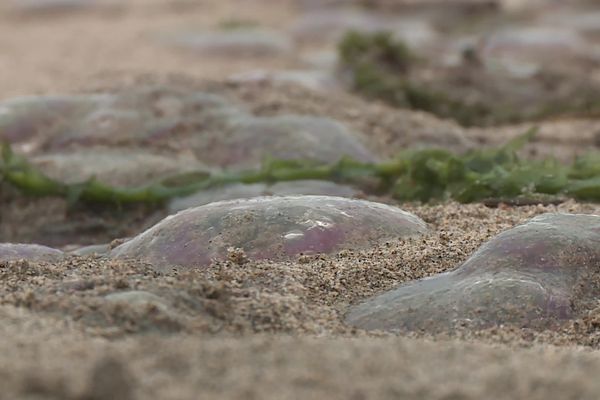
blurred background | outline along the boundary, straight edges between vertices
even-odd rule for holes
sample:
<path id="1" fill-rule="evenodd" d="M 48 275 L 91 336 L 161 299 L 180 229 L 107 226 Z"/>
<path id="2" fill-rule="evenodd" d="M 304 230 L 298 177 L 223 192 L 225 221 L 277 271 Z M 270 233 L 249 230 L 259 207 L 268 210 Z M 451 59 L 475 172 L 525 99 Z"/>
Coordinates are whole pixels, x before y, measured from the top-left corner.
<path id="1" fill-rule="evenodd" d="M 597 65 L 600 59 L 600 8 L 595 1 L 509 0 L 372 0 L 366 1 L 334 0 L 122 0 L 4 0 L 0 6 L 0 93 L 3 98 L 18 95 L 73 89 L 92 80 L 113 73 L 182 73 L 197 78 L 244 80 L 268 79 L 290 81 L 318 90 L 327 90 L 348 83 L 348 76 L 339 72 L 338 47 L 346 32 L 353 30 L 364 34 L 382 31 L 389 32 L 394 41 L 402 42 L 417 60 L 417 67 L 395 72 L 409 74 L 412 80 L 450 93 L 468 103 L 505 102 L 509 98 L 525 103 L 551 92 L 561 95 L 577 86 L 580 95 L 600 80 Z M 524 81 L 530 93 L 522 93 Z M 469 124 L 482 123 L 475 118 Z M 502 86 L 494 81 L 503 79 Z"/>

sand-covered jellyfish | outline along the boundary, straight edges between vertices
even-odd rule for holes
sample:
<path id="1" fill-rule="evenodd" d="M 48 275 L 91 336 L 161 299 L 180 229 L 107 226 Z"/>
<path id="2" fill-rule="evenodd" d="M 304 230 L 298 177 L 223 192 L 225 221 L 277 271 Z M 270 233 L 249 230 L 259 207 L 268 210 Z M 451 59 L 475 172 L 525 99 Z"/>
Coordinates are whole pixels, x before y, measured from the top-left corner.
<path id="1" fill-rule="evenodd" d="M 345 321 L 350 325 L 369 330 L 441 332 L 461 327 L 476 329 L 505 325 L 543 329 L 554 327 L 575 316 L 600 294 L 600 216 L 568 214 L 543 214 L 532 219 L 526 223 L 504 232 L 487 242 L 456 270 L 406 284 L 351 307 Z"/>
<path id="2" fill-rule="evenodd" d="M 365 144 L 365 137 L 330 118 L 298 115 L 254 116 L 223 97 L 213 93 L 154 85 L 137 87 L 108 93 L 55 96 L 33 96 L 0 102 L 0 139 L 16 145 L 16 150 L 29 154 L 65 153 L 77 145 L 77 150 L 101 146 L 113 147 L 129 147 L 134 146 L 192 154 L 208 166 L 241 169 L 258 168 L 266 158 L 311 160 L 326 163 L 335 162 L 345 155 L 364 162 L 376 161 L 377 157 Z"/>
<path id="3" fill-rule="evenodd" d="M 426 224 L 416 216 L 398 208 L 373 202 L 329 196 L 287 196 L 283 197 L 266 197 L 218 202 L 182 211 L 165 219 L 141 234 L 113 249 L 111 256 L 118 258 L 135 258 L 148 262 L 158 269 L 167 269 L 174 266 L 193 267 L 205 267 L 215 260 L 226 260 L 230 248 L 242 249 L 249 260 L 288 260 L 300 254 L 332 253 L 344 249 L 354 249 L 372 246 L 380 241 L 420 235 L 427 231 Z"/>
<path id="4" fill-rule="evenodd" d="M 65 255 L 62 251 L 46 246 L 34 244 L 30 244 L 0 243 L 0 262 L 7 261 L 14 261 L 22 259 L 29 261 L 42 262 L 54 262 L 59 261 L 65 257 Z"/>
<path id="5" fill-rule="evenodd" d="M 221 96 L 207 92 L 187 90 L 156 85 L 148 85 L 112 92 L 93 94 L 56 95 L 19 97 L 0 102 L 0 138 L 16 145 L 32 154 L 39 149 L 59 151 L 73 144 L 81 146 L 137 144 L 159 142 L 179 133 L 187 134 L 191 131 L 202 130 L 236 112 L 242 112 Z"/>
<path id="6" fill-rule="evenodd" d="M 47 140 L 55 137 L 61 133 L 70 130 L 70 122 L 96 109 L 99 105 L 108 99 L 103 95 L 47 95 L 45 96 L 26 96 L 9 99 L 0 103 L 0 139 L 13 144 L 22 145 L 24 149 L 30 151 L 42 146 Z"/>
<path id="7" fill-rule="evenodd" d="M 198 158 L 210 165 L 239 169 L 257 168 L 265 158 L 310 160 L 325 163 L 336 162 L 345 155 L 360 161 L 367 162 L 377 161 L 377 157 L 365 145 L 361 136 L 336 120 L 324 117 L 296 115 L 284 115 L 265 117 L 258 117 L 250 115 L 239 115 L 229 119 L 223 129 L 204 133 L 195 137 L 193 146 Z"/>
<path id="8" fill-rule="evenodd" d="M 84 114 L 80 114 L 69 121 L 69 129 L 64 130 L 52 140 L 50 147 L 59 149 L 71 144 L 86 145 L 106 145 L 115 146 L 131 144 L 159 144 L 169 142 L 172 146 L 182 138 L 208 128 L 226 118 L 232 111 L 241 112 L 221 96 L 207 92 L 186 90 L 155 85 L 132 88 L 107 94 L 106 100 Z M 186 147 L 184 140 L 181 146 Z M 176 135 L 178 140 L 172 141 Z"/>

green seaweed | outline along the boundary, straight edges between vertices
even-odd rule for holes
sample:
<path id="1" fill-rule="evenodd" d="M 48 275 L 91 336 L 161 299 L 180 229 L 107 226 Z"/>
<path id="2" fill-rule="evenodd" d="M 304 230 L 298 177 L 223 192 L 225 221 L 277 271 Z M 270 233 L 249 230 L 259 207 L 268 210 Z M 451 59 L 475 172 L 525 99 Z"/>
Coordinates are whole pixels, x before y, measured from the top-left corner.
<path id="1" fill-rule="evenodd" d="M 0 164 L 0 179 L 30 196 L 56 196 L 66 198 L 72 203 L 78 202 L 123 204 L 130 203 L 161 203 L 172 198 L 189 195 L 211 187 L 233 183 L 247 183 L 289 181 L 309 179 L 326 180 L 363 187 L 367 185 L 381 194 L 390 194 L 400 201 L 441 201 L 450 199 L 465 203 L 480 201 L 491 203 L 498 199 L 515 200 L 515 204 L 526 203 L 530 200 L 540 198 L 547 202 L 567 197 L 600 202 L 600 153 L 591 153 L 579 158 L 571 165 L 564 165 L 553 159 L 537 160 L 522 159 L 517 152 L 534 137 L 535 130 L 531 130 L 500 147 L 477 149 L 464 154 L 456 154 L 444 149 L 424 149 L 403 151 L 391 160 L 379 163 L 366 163 L 346 158 L 332 164 L 320 164 L 312 161 L 267 159 L 260 169 L 237 172 L 221 172 L 210 175 L 204 172 L 179 174 L 144 186 L 128 188 L 113 187 L 93 179 L 76 184 L 68 184 L 51 179 L 27 161 L 24 157 L 14 153 L 7 143 L 3 146 Z"/>

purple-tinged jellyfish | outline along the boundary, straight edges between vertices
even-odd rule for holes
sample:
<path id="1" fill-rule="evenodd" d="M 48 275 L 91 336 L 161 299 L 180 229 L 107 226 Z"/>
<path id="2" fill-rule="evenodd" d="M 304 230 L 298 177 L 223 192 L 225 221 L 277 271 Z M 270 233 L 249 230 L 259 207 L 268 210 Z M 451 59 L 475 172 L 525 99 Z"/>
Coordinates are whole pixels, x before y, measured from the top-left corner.
<path id="1" fill-rule="evenodd" d="M 333 119 L 321 117 L 294 115 L 284 115 L 268 117 L 255 117 L 248 114 L 229 118 L 223 129 L 205 132 L 196 136 L 192 145 L 198 158 L 210 165 L 239 169 L 257 168 L 265 158 L 310 160 L 326 163 L 334 162 L 345 156 L 364 162 L 373 162 L 378 159 L 364 144 L 360 135 L 350 130 L 343 124 Z"/>
<path id="2" fill-rule="evenodd" d="M 345 321 L 350 325 L 369 330 L 439 332 L 462 328 L 480 329 L 503 325 L 510 325 L 540 329 L 552 328 L 575 316 L 600 294 L 598 279 L 600 268 L 600 215 L 542 214 L 521 225 L 500 234 L 485 244 L 456 270 L 406 284 L 351 307 Z"/>
<path id="3" fill-rule="evenodd" d="M 136 258 L 148 262 L 158 269 L 167 269 L 174 266 L 193 267 L 206 267 L 214 260 L 227 260 L 230 248 L 242 249 L 249 260 L 287 260 L 301 254 L 333 253 L 343 249 L 365 248 L 384 240 L 421 235 L 427 231 L 426 224 L 417 217 L 398 208 L 373 202 L 326 196 L 289 196 L 285 197 L 268 197 L 218 202 L 185 210 L 165 219 L 141 234 L 113 249 L 111 256 L 119 258 Z"/>
<path id="4" fill-rule="evenodd" d="M 22 259 L 29 261 L 42 262 L 54 262 L 59 261 L 65 257 L 65 255 L 62 251 L 41 245 L 33 244 L 24 244 L 0 243 L 0 261 L 14 261 Z"/>
<path id="5" fill-rule="evenodd" d="M 240 170 L 259 167 L 266 158 L 297 159 L 329 163 L 337 161 L 345 155 L 367 163 L 378 159 L 365 145 L 365 138 L 332 118 L 291 115 L 255 117 L 217 94 L 157 86 L 145 86 L 114 93 L 62 96 L 48 96 L 17 98 L 0 103 L 0 140 L 6 140 L 20 153 L 31 155 L 72 152 L 75 147 L 78 153 L 83 148 L 95 148 L 99 146 L 128 148 L 134 147 L 194 156 L 208 166 Z"/>
<path id="6" fill-rule="evenodd" d="M 69 130 L 69 124 L 80 116 L 90 112 L 108 99 L 101 95 L 88 96 L 84 95 L 50 95 L 48 96 L 30 96 L 14 98 L 0 103 L 0 140 L 7 141 L 12 144 L 22 147 L 25 152 L 34 152 L 45 145 L 48 140 L 54 138 L 64 132 Z"/>

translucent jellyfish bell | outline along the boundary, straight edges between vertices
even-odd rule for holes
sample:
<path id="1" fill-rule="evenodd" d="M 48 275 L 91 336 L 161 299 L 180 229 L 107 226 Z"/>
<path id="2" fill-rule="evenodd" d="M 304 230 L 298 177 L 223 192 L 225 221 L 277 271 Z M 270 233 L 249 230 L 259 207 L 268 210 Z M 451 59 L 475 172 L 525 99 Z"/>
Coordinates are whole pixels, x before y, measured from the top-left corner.
<path id="1" fill-rule="evenodd" d="M 460 327 L 484 328 L 506 324 L 542 329 L 555 326 L 575 315 L 600 293 L 591 276 L 600 272 L 600 216 L 564 214 L 543 214 L 521 225 L 500 234 L 482 246 L 478 251 L 456 270 L 406 284 L 350 308 L 346 318 L 348 324 L 369 330 L 438 332 Z"/>
<path id="2" fill-rule="evenodd" d="M 165 219 L 143 233 L 115 248 L 112 253 L 113 257 L 143 259 L 159 269 L 173 266 L 198 267 L 208 266 L 213 260 L 226 260 L 230 247 L 243 249 L 247 257 L 252 260 L 287 260 L 301 254 L 331 253 L 344 249 L 352 249 L 369 247 L 382 240 L 421 235 L 426 231 L 426 224 L 417 217 L 398 208 L 373 202 L 326 196 L 289 196 L 285 197 L 262 197 L 251 199 L 218 202 L 186 210 Z"/>
<path id="3" fill-rule="evenodd" d="M 13 261 L 23 259 L 29 261 L 34 261 L 55 262 L 61 260 L 65 256 L 63 252 L 59 250 L 44 246 L 35 244 L 24 244 L 4 243 L 0 243 L 0 261 Z"/>

